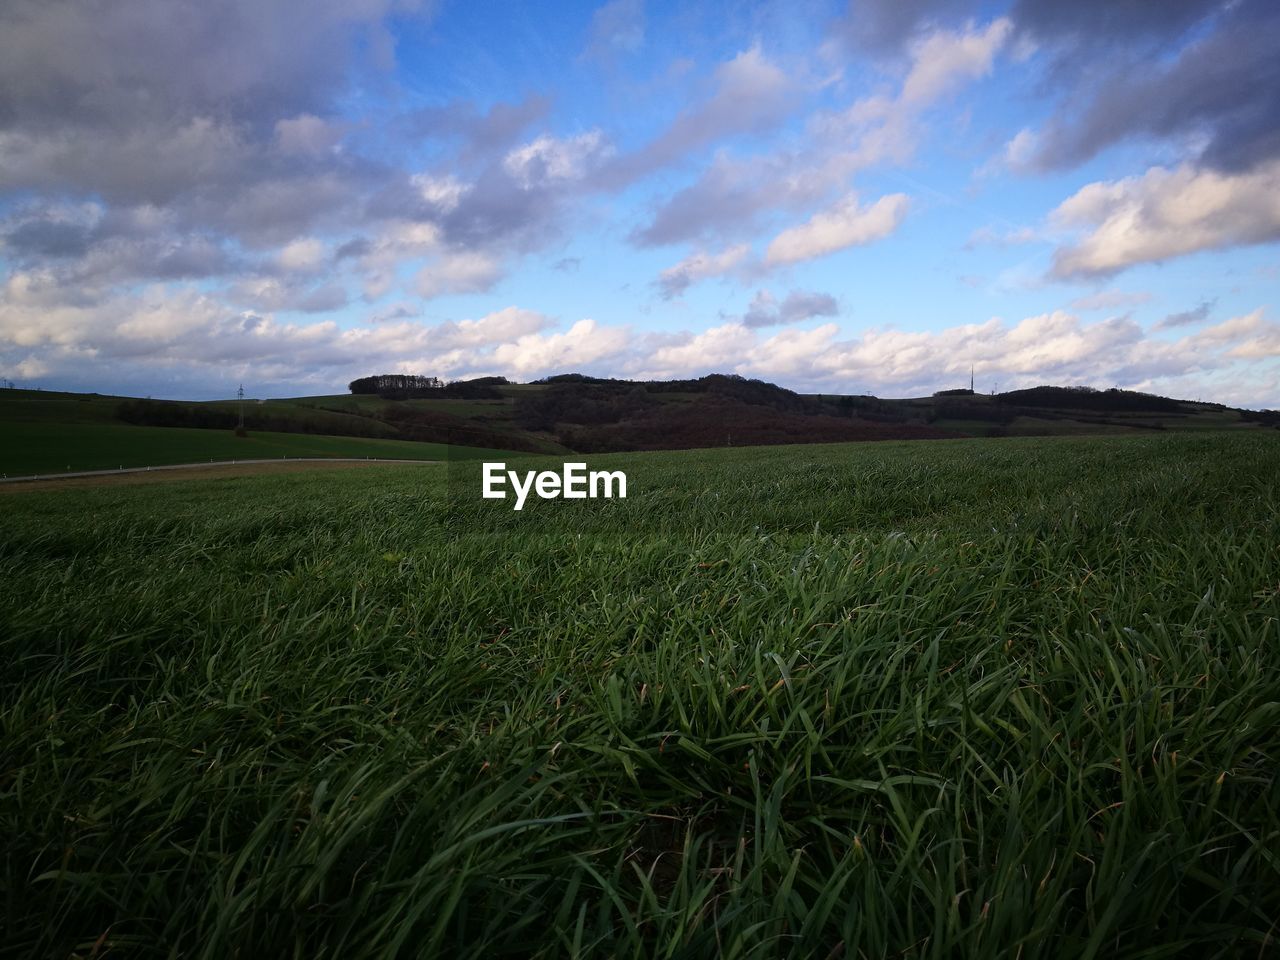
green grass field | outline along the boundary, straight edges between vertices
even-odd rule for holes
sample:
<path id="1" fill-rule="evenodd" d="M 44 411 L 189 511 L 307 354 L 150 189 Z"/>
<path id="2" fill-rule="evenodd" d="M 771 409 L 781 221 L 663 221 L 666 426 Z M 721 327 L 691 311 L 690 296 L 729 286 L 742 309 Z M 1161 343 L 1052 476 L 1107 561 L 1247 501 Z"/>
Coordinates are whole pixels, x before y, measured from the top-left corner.
<path id="1" fill-rule="evenodd" d="M 521 513 L 473 495 L 467 467 L 362 471 L 10 494 L 0 510 L 0 856 L 7 955 L 359 957 L 1240 957 L 1273 953 L 1280 927 L 1280 442 L 1262 432 L 752 448 L 591 458 L 628 472 L 628 500 L 530 503 Z"/>

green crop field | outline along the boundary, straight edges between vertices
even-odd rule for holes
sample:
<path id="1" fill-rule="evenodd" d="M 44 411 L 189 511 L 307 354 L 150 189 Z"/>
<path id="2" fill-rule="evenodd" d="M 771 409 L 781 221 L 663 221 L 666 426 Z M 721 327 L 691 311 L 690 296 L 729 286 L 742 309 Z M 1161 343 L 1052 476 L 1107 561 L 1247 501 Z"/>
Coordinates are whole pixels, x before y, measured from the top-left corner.
<path id="1" fill-rule="evenodd" d="M 627 500 L 480 502 L 467 466 L 407 468 L 0 494 L 0 828 L 3 947 L 9 955 L 265 957 L 1241 957 L 1275 952 L 1280 899 L 1280 437 L 1266 431 L 777 447 L 591 457 L 628 474 Z"/>

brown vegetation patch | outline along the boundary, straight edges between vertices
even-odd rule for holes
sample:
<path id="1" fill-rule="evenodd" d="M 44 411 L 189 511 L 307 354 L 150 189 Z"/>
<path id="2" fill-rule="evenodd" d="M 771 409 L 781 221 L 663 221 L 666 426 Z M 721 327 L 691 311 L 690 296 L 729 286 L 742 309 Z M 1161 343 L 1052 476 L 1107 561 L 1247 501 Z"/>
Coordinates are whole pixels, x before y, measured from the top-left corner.
<path id="1" fill-rule="evenodd" d="M 51 477 L 34 480 L 0 484 L 0 493 L 77 489 L 86 487 L 127 486 L 199 479 L 204 480 L 347 469 L 365 469 L 414 465 L 414 461 L 357 461 L 336 460 L 332 462 L 318 461 L 290 461 L 232 464 L 216 464 L 170 469 L 159 469 L 137 472 L 123 472 L 65 478 Z"/>

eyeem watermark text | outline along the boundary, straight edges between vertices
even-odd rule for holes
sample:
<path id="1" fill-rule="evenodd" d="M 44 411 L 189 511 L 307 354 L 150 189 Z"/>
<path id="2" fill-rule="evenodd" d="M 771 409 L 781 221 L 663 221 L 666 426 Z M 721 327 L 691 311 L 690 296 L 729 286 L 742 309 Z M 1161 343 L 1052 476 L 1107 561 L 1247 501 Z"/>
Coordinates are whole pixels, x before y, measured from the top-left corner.
<path id="1" fill-rule="evenodd" d="M 585 463 L 565 463 L 561 474 L 554 471 L 526 471 L 523 478 L 515 471 L 507 471 L 505 462 L 483 462 L 482 497 L 486 499 L 507 499 L 507 492 L 504 488 L 509 484 L 515 496 L 514 511 L 522 510 L 530 491 L 543 499 L 573 499 L 627 497 L 627 480 L 624 471 L 588 471 Z"/>

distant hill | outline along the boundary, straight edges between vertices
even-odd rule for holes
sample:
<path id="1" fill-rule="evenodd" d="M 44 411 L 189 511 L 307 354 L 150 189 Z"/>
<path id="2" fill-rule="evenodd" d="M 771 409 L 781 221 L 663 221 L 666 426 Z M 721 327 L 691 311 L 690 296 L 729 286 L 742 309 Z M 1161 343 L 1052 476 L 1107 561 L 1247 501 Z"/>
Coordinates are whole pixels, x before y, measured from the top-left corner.
<path id="1" fill-rule="evenodd" d="M 530 453 L 594 452 L 944 437 L 1103 434 L 1152 431 L 1280 428 L 1280 412 L 1242 410 L 1215 403 L 1180 400 L 1126 390 L 1044 386 L 992 395 L 957 389 L 922 398 L 888 399 L 862 395 L 802 394 L 759 380 L 720 374 L 685 380 L 634 382 L 569 373 L 519 385 L 493 378 L 437 386 L 373 377 L 353 382 L 354 394 L 244 401 L 245 425 L 250 434 L 308 434 L 316 436 L 362 438 L 369 442 L 415 442 Z M 25 432 L 9 430 L 14 441 L 42 424 L 160 427 L 229 432 L 238 424 L 237 401 L 191 402 L 7 389 L 0 391 L 0 439 L 6 424 L 26 424 Z"/>
<path id="2" fill-rule="evenodd" d="M 1221 404 L 1184 401 L 1131 391 L 1045 386 L 993 395 L 977 394 L 968 389 L 946 390 L 927 398 L 886 399 L 863 395 L 800 394 L 767 382 L 730 375 L 713 375 L 691 380 L 633 382 L 564 374 L 516 389 L 511 416 L 518 427 L 581 452 L 662 449 L 733 445 L 954 437 L 1117 433 L 1175 429 L 1251 429 L 1280 426 L 1280 413 L 1237 410 Z"/>

